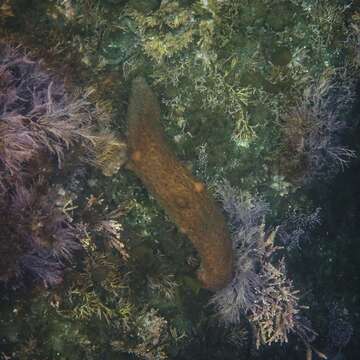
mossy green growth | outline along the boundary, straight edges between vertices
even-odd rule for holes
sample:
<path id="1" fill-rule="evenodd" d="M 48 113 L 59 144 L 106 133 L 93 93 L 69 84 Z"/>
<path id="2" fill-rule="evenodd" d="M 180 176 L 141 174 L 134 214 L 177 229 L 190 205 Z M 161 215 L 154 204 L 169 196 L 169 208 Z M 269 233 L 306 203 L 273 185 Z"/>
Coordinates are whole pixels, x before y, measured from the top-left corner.
<path id="1" fill-rule="evenodd" d="M 96 89 L 98 99 L 111 101 L 112 117 L 111 127 L 126 135 L 126 113 L 129 85 L 132 78 L 139 74 L 146 77 L 161 101 L 162 122 L 169 140 L 180 159 L 214 190 L 217 181 L 226 178 L 246 193 L 262 195 L 273 207 L 267 221 L 276 227 L 289 211 L 312 208 L 318 191 L 301 189 L 280 173 L 281 115 L 298 101 L 304 90 L 326 70 L 344 65 L 343 53 L 352 54 L 349 60 L 356 64 L 356 47 L 350 47 L 346 1 L 223 0 L 143 1 L 92 0 L 27 2 L 14 0 L 12 4 L 15 16 L 6 20 L 6 32 L 36 49 L 49 51 L 55 67 L 64 65 L 73 70 L 75 84 Z M 199 288 L 194 276 L 198 263 L 194 251 L 134 176 L 126 169 L 106 179 L 94 170 L 89 180 L 97 180 L 84 196 L 103 194 L 105 208 L 125 207 L 126 212 L 121 221 L 124 228 L 123 240 L 130 257 L 127 263 L 122 261 L 114 249 L 108 249 L 97 237 L 93 254 L 85 253 L 71 266 L 64 286 L 59 288 L 61 302 L 53 296 L 59 290 L 49 289 L 45 295 L 33 294 L 33 301 L 28 305 L 29 294 L 23 297 L 1 308 L 0 333 L 6 339 L 1 345 L 5 354 L 15 353 L 19 359 L 56 358 L 66 359 L 159 358 L 190 359 L 196 358 L 217 359 L 250 358 L 249 341 L 243 341 L 241 329 L 225 329 L 214 324 L 213 314 L 207 305 L 210 295 Z M 326 337 L 326 295 L 347 298 L 357 312 L 358 294 L 339 285 L 336 292 L 330 291 L 334 278 L 343 285 L 348 275 L 357 273 L 356 252 L 332 263 L 327 260 L 355 247 L 356 229 L 352 228 L 350 236 L 324 236 L 307 249 L 292 255 L 290 272 L 306 290 L 324 281 L 314 309 L 321 308 L 321 320 L 314 316 L 322 337 Z M 291 346 L 255 353 L 254 357 L 262 358 L 303 356 L 303 346 L 290 340 Z M 330 217 L 324 232 L 335 234 L 339 220 Z M 347 189 L 355 189 L 354 185 L 339 185 L 336 193 L 341 194 Z M 354 209 L 339 207 L 340 199 L 331 208 L 349 209 L 349 219 L 357 213 Z M 319 274 L 310 271 L 314 263 L 319 264 Z M 348 203 L 353 202 L 353 193 L 349 190 Z M 346 222 L 343 218 L 342 232 L 346 233 Z M 9 303 L 9 298 L 3 297 L 2 304 Z M 301 263 L 309 258 L 306 269 Z M 145 352 L 148 345 L 154 352 Z M 117 261 L 110 260 L 115 252 Z"/>
<path id="2" fill-rule="evenodd" d="M 155 10 L 159 8 L 161 3 L 161 0 L 129 0 L 128 2 L 128 6 L 131 8 L 135 9 L 137 11 L 144 13 L 148 13 Z"/>

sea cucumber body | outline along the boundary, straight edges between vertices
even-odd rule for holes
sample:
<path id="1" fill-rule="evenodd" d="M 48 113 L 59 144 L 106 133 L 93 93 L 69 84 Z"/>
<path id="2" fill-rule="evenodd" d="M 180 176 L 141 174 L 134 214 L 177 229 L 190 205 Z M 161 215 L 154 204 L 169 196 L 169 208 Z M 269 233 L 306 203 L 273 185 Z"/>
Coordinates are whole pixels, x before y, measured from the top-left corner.
<path id="1" fill-rule="evenodd" d="M 158 100 L 143 78 L 137 78 L 133 81 L 128 113 L 128 144 L 130 152 L 130 159 L 129 168 L 133 170 L 179 228 L 181 232 L 185 233 L 198 251 L 202 261 L 201 270 L 197 273 L 205 288 L 214 289 L 223 288 L 231 279 L 232 273 L 232 247 L 230 237 L 223 214 L 218 208 L 214 200 L 207 191 L 204 184 L 192 176 L 189 170 L 178 160 L 166 141 L 160 122 L 160 110 Z"/>

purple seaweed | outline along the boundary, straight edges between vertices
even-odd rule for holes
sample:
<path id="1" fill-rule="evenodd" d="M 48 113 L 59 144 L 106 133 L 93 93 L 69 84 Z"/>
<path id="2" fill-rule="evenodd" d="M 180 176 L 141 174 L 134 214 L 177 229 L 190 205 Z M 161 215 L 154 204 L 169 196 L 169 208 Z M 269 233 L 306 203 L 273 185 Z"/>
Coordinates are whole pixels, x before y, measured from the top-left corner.
<path id="1" fill-rule="evenodd" d="M 23 47 L 10 45 L 0 41 L 0 228 L 0 251 L 3 255 L 0 264 L 0 280 L 6 282 L 12 279 L 20 279 L 24 274 L 29 274 L 47 286 L 55 285 L 61 282 L 66 263 L 71 261 L 74 253 L 81 248 L 79 241 L 80 230 L 65 213 L 60 204 L 57 193 L 46 178 L 54 169 L 53 164 L 62 169 L 66 153 L 75 146 L 85 148 L 87 154 L 92 154 L 93 138 L 89 131 L 95 111 L 84 97 L 75 98 L 68 95 L 65 90 L 64 82 L 50 72 L 46 71 L 42 62 L 31 58 Z"/>
<path id="2" fill-rule="evenodd" d="M 48 154 L 53 156 L 61 168 L 64 158 L 64 153 L 72 146 L 80 143 L 91 148 L 92 144 L 92 138 L 89 133 L 91 117 L 87 100 L 83 98 L 74 99 L 66 95 L 63 82 L 53 75 L 43 70 L 41 62 L 31 60 L 20 46 L 15 48 L 0 42 L 0 161 L 1 165 L 0 170 L 14 175 L 25 169 L 23 164 L 42 154 Z"/>
<path id="3" fill-rule="evenodd" d="M 275 261 L 278 248 L 274 243 L 275 232 L 264 231 L 264 218 L 269 208 L 265 201 L 249 199 L 243 196 L 226 182 L 222 182 L 217 189 L 218 195 L 228 216 L 232 235 L 234 259 L 234 275 L 232 281 L 224 288 L 216 292 L 211 299 L 211 303 L 214 307 L 221 321 L 226 325 L 235 325 L 240 322 L 242 315 L 246 316 L 254 328 L 257 346 L 264 344 L 270 344 L 274 342 L 287 342 L 289 333 L 296 333 L 302 338 L 308 340 L 313 338 L 315 333 L 306 324 L 300 314 L 301 306 L 299 305 L 297 293 L 291 280 L 287 277 L 285 263 L 283 259 Z"/>
<path id="4" fill-rule="evenodd" d="M 46 286 L 55 285 L 61 282 L 63 270 L 66 262 L 71 261 L 74 253 L 81 248 L 78 238 L 80 234 L 79 228 L 70 222 L 69 218 L 64 214 L 52 192 L 45 188 L 45 184 L 40 184 L 27 188 L 22 184 L 16 184 L 12 194 L 8 196 L 6 214 L 6 223 L 1 225 L 5 231 L 4 235 L 0 235 L 0 243 L 1 251 L 10 259 L 14 256 L 11 267 L 4 271 L 4 266 L 2 266 L 0 278 L 7 280 L 14 277 L 19 278 L 25 273 L 29 273 L 35 278 L 41 280 Z M 16 242 L 10 247 L 9 242 Z M 7 272 L 7 277 L 3 275 Z"/>

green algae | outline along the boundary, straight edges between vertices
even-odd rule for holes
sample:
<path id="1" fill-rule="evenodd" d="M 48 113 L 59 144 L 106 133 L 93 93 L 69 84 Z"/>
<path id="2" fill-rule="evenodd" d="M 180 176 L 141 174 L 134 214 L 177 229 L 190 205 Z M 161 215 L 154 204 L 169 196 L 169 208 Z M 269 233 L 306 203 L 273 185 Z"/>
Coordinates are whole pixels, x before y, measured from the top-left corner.
<path id="1" fill-rule="evenodd" d="M 92 86 L 99 90 L 111 71 L 122 75 L 113 92 L 97 92 L 98 98 L 112 102 L 112 129 L 126 133 L 126 108 L 130 80 L 138 74 L 147 76 L 162 101 L 163 124 L 178 156 L 195 169 L 200 146 L 207 144 L 207 177 L 211 179 L 225 178 L 248 193 L 261 193 L 273 207 L 269 223 L 275 226 L 280 223 L 290 209 L 309 209 L 330 204 L 332 211 L 326 215 L 325 225 L 314 236 L 313 243 L 292 254 L 290 272 L 303 289 L 318 289 L 308 303 L 314 308 L 310 316 L 321 336 L 318 347 L 325 347 L 327 328 L 325 301 L 344 299 L 353 314 L 358 312 L 358 290 L 355 279 L 359 271 L 356 265 L 356 228 L 348 232 L 346 219 L 335 214 L 345 212 L 356 220 L 356 207 L 353 195 L 357 194 L 355 178 L 356 166 L 336 179 L 325 190 L 319 183 L 310 189 L 302 189 L 280 174 L 280 114 L 297 101 L 309 82 L 328 69 L 341 66 L 348 61 L 343 54 L 354 54 L 345 42 L 350 15 L 341 10 L 347 3 L 338 1 L 307 2 L 297 1 L 223 1 L 221 6 L 211 1 L 197 1 L 161 2 L 164 8 L 170 3 L 179 4 L 161 13 L 160 1 L 108 1 L 100 3 L 93 1 L 70 2 L 77 16 L 67 19 L 63 3 L 52 1 L 35 2 L 13 1 L 15 17 L 6 19 L 6 32 L 36 49 L 55 49 L 51 55 L 56 66 L 70 61 L 78 74 L 77 85 Z M 199 288 L 192 275 L 197 260 L 192 249 L 133 175 L 125 170 L 110 179 L 104 179 L 94 170 L 90 177 L 96 180 L 96 192 L 104 194 L 105 202 L 112 207 L 126 203 L 130 209 L 123 219 L 124 240 L 131 257 L 128 265 L 117 258 L 116 273 L 120 276 L 130 273 L 121 290 L 99 291 L 97 298 L 116 313 L 122 301 L 131 303 L 134 309 L 126 322 L 123 315 L 115 315 L 109 324 L 95 315 L 87 319 L 74 319 L 74 308 L 85 300 L 79 296 L 75 304 L 67 304 L 65 313 L 57 313 L 51 304 L 51 296 L 31 294 L 34 299 L 29 310 L 22 310 L 23 322 L 16 318 L 14 301 L 1 307 L 2 321 L 1 336 L 4 341 L 0 353 L 16 352 L 19 358 L 30 337 L 38 338 L 37 329 L 46 340 L 37 342 L 37 350 L 31 350 L 40 358 L 81 359 L 120 358 L 144 340 L 135 333 L 140 313 L 150 306 L 159 310 L 169 323 L 169 339 L 164 335 L 164 349 L 174 358 L 182 359 L 199 358 L 213 359 L 250 358 L 294 358 L 303 352 L 294 338 L 284 351 L 276 348 L 248 354 L 249 344 L 239 345 L 240 356 L 233 347 L 230 354 L 222 347 L 229 339 L 213 330 L 209 319 L 213 315 L 207 305 L 209 294 Z M 174 301 L 150 290 L 147 275 L 172 274 L 178 284 Z M 100 264 L 92 269 L 93 286 L 99 288 L 110 275 L 110 267 Z M 209 336 L 217 340 L 218 352 L 209 350 L 202 341 Z M 60 296 L 67 298 L 69 289 L 76 283 L 70 274 Z M 69 272 L 87 274 L 82 264 L 83 258 Z M 347 350 L 349 358 L 358 352 L 355 339 Z M 111 343 L 120 339 L 124 342 L 115 350 Z M 334 197 L 333 193 L 344 194 L 346 188 L 346 200 Z M 245 89 L 251 91 L 245 102 L 242 94 Z M 29 296 L 17 295 L 25 305 Z M 341 231 L 334 228 L 337 223 L 343 224 Z M 333 286 L 334 278 L 344 285 Z M 352 120 L 355 124 L 358 118 L 356 111 Z M 313 272 L 314 264 L 318 264 L 318 272 Z M 106 250 L 100 245 L 99 254 Z M 330 264 L 328 258 L 338 259 Z M 1 304 L 9 302 L 5 296 Z M 359 323 L 354 314 L 354 325 Z M 192 21 L 183 21 L 182 15 Z M 344 284 L 353 278 L 350 286 Z"/>

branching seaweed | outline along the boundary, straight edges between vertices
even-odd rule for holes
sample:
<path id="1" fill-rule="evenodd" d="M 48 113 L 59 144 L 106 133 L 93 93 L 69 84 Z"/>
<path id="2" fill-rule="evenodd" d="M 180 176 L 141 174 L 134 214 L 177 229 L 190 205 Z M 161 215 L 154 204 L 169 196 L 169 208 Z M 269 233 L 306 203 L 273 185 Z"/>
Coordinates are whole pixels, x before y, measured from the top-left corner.
<path id="1" fill-rule="evenodd" d="M 215 294 L 211 301 L 218 313 L 221 320 L 228 325 L 239 323 L 242 315 L 246 316 L 254 328 L 257 346 L 278 342 L 282 343 L 288 341 L 288 335 L 292 332 L 296 333 L 307 341 L 312 341 L 314 332 L 309 327 L 305 326 L 300 315 L 301 307 L 298 303 L 298 292 L 294 288 L 292 282 L 287 278 L 284 261 L 280 260 L 274 265 L 273 258 L 278 249 L 274 244 L 275 232 L 266 233 L 264 229 L 264 217 L 267 211 L 267 204 L 261 201 L 246 201 L 226 182 L 218 186 L 218 193 L 228 217 L 232 231 L 234 258 L 234 269 L 235 273 L 233 279 L 229 285 Z"/>
<path id="2" fill-rule="evenodd" d="M 308 182 L 315 178 L 330 178 L 339 171 L 344 169 L 355 156 L 355 152 L 341 144 L 341 137 L 347 127 L 344 115 L 354 100 L 354 83 L 341 69 L 336 74 L 326 74 L 309 88 L 300 102 L 283 116 L 283 137 L 287 153 L 292 152 L 291 160 L 287 161 L 283 158 L 283 170 L 289 174 L 297 177 L 298 182 Z"/>

